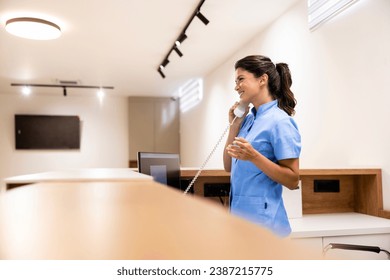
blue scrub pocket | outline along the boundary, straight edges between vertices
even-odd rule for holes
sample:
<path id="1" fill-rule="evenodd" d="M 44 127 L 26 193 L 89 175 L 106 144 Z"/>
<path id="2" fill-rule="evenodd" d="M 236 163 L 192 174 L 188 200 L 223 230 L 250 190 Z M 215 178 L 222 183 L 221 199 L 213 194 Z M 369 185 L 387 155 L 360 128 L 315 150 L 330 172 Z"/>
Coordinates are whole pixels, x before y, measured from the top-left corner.
<path id="1" fill-rule="evenodd" d="M 264 225 L 271 225 L 271 220 L 273 219 L 272 212 L 270 208 L 270 204 L 268 203 L 264 197 L 255 197 L 239 196 L 235 196 L 232 202 L 231 209 L 232 213 L 242 217 L 256 223 Z"/>

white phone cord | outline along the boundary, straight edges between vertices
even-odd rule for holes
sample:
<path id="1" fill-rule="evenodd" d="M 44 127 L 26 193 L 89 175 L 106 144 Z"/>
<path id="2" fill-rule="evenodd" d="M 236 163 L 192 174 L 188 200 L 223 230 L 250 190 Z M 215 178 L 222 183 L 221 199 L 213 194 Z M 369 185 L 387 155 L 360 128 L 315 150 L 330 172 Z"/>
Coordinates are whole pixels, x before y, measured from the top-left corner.
<path id="1" fill-rule="evenodd" d="M 205 166 L 208 162 L 215 151 L 220 143 L 223 139 L 225 135 L 228 131 L 230 127 L 234 122 L 236 120 L 237 116 L 236 116 L 231 123 L 227 126 L 225 130 L 212 150 L 200 168 L 184 192 L 184 194 L 187 194 L 203 170 Z"/>

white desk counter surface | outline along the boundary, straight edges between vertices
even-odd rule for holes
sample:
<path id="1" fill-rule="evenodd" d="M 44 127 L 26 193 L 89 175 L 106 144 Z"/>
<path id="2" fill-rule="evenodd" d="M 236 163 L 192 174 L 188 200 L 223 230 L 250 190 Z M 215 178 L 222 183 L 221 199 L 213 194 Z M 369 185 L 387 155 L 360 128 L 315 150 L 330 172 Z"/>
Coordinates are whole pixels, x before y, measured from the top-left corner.
<path id="1" fill-rule="evenodd" d="M 390 234 L 390 219 L 383 218 L 352 212 L 350 213 L 341 213 L 319 214 L 307 214 L 302 216 L 302 218 L 296 218 L 290 219 L 290 224 L 292 229 L 291 238 L 306 238 L 315 237 L 338 236 L 353 235 L 376 234 Z"/>
<path id="2" fill-rule="evenodd" d="M 142 181 L 151 181 L 154 179 L 152 177 L 147 175 L 136 172 L 128 168 L 89 168 L 84 169 L 72 169 L 66 170 L 45 172 L 25 175 L 16 176 L 7 178 L 4 180 L 6 184 L 35 183 L 40 182 L 56 182 L 60 181 L 64 182 L 77 181 Z"/>

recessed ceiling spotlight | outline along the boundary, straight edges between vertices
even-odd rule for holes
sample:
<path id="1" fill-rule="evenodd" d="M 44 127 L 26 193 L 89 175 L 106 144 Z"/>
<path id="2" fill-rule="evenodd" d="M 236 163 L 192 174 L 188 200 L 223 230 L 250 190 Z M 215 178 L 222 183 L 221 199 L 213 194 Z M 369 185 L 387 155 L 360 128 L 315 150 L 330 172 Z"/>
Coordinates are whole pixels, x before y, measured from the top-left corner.
<path id="1" fill-rule="evenodd" d="M 58 38 L 61 34 L 61 30 L 59 26 L 52 22 L 37 18 L 27 17 L 21 17 L 17 18 L 13 18 L 6 21 L 5 29 L 11 34 L 20 37 L 29 39 L 40 40 L 49 40 Z"/>

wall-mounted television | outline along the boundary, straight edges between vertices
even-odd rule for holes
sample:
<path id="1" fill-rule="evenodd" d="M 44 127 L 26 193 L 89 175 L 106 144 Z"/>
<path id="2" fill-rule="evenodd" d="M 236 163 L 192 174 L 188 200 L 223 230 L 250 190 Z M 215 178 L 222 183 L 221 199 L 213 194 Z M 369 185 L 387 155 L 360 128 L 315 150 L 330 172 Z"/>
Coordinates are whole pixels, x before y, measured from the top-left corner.
<path id="1" fill-rule="evenodd" d="M 46 150 L 61 149 L 80 149 L 80 120 L 78 116 L 45 115 L 25 115 L 17 114 L 15 117 L 15 149 L 42 149 Z"/>

